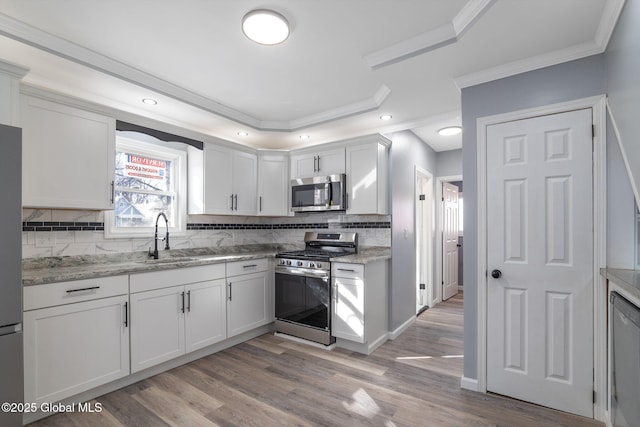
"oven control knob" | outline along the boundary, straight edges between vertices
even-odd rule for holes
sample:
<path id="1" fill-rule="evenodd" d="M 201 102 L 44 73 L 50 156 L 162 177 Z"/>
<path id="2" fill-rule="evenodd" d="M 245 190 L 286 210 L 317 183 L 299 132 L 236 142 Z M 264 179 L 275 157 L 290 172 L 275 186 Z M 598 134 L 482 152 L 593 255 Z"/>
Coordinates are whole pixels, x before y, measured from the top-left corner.
<path id="1" fill-rule="evenodd" d="M 287 265 L 291 265 L 291 261 L 289 260 L 287 260 L 286 263 Z"/>
<path id="2" fill-rule="evenodd" d="M 316 263 L 315 266 L 317 268 L 322 268 L 322 265 L 320 263 Z"/>
<path id="3" fill-rule="evenodd" d="M 297 264 L 298 266 L 302 266 L 303 264 L 303 262 L 302 261 L 298 261 Z"/>
<path id="4" fill-rule="evenodd" d="M 315 265 L 312 261 L 309 265 L 310 268 L 314 268 L 315 266 Z"/>

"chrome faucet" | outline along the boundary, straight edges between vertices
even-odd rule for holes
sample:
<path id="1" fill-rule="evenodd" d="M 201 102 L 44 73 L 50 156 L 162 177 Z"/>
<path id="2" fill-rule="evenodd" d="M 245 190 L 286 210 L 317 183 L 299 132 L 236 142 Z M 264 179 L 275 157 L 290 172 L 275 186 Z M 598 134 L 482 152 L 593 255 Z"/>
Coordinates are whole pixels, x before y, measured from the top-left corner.
<path id="1" fill-rule="evenodd" d="M 159 259 L 158 244 L 158 240 L 161 240 L 165 241 L 165 250 L 170 250 L 169 241 L 169 231 L 168 220 L 165 214 L 161 212 L 157 216 L 155 224 L 154 243 L 154 249 L 153 253 L 149 247 L 149 257 L 153 257 L 153 259 Z M 158 224 L 160 217 L 164 218 L 166 227 L 166 233 L 165 237 L 158 237 Z"/>

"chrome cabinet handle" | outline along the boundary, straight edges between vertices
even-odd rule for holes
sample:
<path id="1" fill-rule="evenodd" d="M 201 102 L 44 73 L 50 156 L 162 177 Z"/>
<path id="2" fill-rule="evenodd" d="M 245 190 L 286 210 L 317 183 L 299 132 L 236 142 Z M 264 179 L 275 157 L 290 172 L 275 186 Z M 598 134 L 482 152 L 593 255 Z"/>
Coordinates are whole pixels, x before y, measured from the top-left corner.
<path id="1" fill-rule="evenodd" d="M 128 327 L 128 302 L 125 302 L 124 305 L 124 324 L 125 328 Z"/>
<path id="2" fill-rule="evenodd" d="M 243 268 L 253 268 L 257 267 L 257 264 L 252 264 L 248 265 L 244 265 Z"/>
<path id="3" fill-rule="evenodd" d="M 114 181 L 111 181 L 110 185 L 111 187 L 111 196 L 110 201 L 112 205 L 114 204 L 115 194 L 115 185 Z"/>
<path id="4" fill-rule="evenodd" d="M 228 285 L 229 289 L 229 301 L 232 301 L 232 284 L 230 281 Z"/>
<path id="5" fill-rule="evenodd" d="M 317 156 L 314 156 L 314 172 L 318 172 L 319 170 L 320 169 L 316 167 Z"/>
<path id="6" fill-rule="evenodd" d="M 181 312 L 184 313 L 185 313 L 185 292 L 182 292 L 181 295 L 182 303 Z"/>
<path id="7" fill-rule="evenodd" d="M 317 164 L 318 164 L 317 168 L 317 172 L 320 172 L 321 168 L 320 167 L 320 157 L 318 154 L 317 159 Z"/>
<path id="8" fill-rule="evenodd" d="M 190 312 L 191 310 L 191 296 L 190 298 L 191 291 L 188 291 L 187 294 L 187 312 Z"/>
<path id="9" fill-rule="evenodd" d="M 236 194 L 234 195 L 235 205 L 235 209 L 237 212 L 238 208 L 238 195 Z"/>
<path id="10" fill-rule="evenodd" d="M 234 207 L 233 200 L 234 202 L 233 198 L 233 194 L 232 193 L 230 197 L 231 203 L 231 208 L 230 208 L 233 212 Z"/>
<path id="11" fill-rule="evenodd" d="M 351 269 L 349 269 L 337 268 L 338 271 L 353 272 L 355 273 L 355 270 Z"/>
<path id="12" fill-rule="evenodd" d="M 260 196 L 259 199 L 259 212 L 262 212 L 262 196 Z"/>
<path id="13" fill-rule="evenodd" d="M 100 286 L 95 286 L 91 287 L 82 288 L 67 290 L 66 293 L 70 294 L 70 293 L 87 291 L 94 290 L 96 290 L 100 288 Z"/>

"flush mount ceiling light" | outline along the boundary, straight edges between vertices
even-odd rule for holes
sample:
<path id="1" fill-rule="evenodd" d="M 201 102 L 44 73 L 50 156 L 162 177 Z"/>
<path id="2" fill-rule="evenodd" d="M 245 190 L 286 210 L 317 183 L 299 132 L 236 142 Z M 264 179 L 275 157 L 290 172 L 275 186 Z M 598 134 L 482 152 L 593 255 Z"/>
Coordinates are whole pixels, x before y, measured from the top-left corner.
<path id="1" fill-rule="evenodd" d="M 264 45 L 276 45 L 282 43 L 288 38 L 290 31 L 288 22 L 285 17 L 278 13 L 267 9 L 258 9 L 249 12 L 243 17 L 242 24 L 243 33 L 250 39 L 255 42 Z"/>
<path id="2" fill-rule="evenodd" d="M 308 135 L 301 135 L 298 137 L 302 140 L 306 140 L 310 139 L 310 136 Z"/>
<path id="3" fill-rule="evenodd" d="M 237 135 L 243 137 L 247 137 L 249 134 L 248 133 L 243 131 L 239 131 L 238 133 L 237 131 Z"/>
<path id="4" fill-rule="evenodd" d="M 462 128 L 459 126 L 450 126 L 438 130 L 437 133 L 442 136 L 449 136 L 456 135 L 462 132 Z"/>
<path id="5" fill-rule="evenodd" d="M 380 116 L 380 119 L 384 121 L 390 120 L 392 117 L 392 115 L 390 114 L 385 114 Z"/>
<path id="6" fill-rule="evenodd" d="M 155 100 L 150 98 L 143 98 L 142 101 L 144 104 L 151 105 L 156 105 L 159 103 Z"/>

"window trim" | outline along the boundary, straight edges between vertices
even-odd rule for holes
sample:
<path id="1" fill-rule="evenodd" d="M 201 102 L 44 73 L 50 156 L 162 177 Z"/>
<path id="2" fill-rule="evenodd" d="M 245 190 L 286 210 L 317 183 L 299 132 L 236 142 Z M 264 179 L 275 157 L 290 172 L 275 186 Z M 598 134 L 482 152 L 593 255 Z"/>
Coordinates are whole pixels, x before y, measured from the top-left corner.
<path id="1" fill-rule="evenodd" d="M 166 147 L 159 144 L 144 142 L 123 136 L 116 135 L 116 140 L 114 156 L 115 158 L 116 152 L 123 151 L 149 157 L 158 157 L 173 161 L 176 172 L 177 185 L 175 189 L 176 197 L 176 211 L 177 215 L 174 227 L 169 227 L 169 233 L 174 236 L 186 236 L 187 212 L 187 152 L 179 149 Z M 136 238 L 147 237 L 153 239 L 154 231 L 154 227 L 118 228 L 115 225 L 115 206 L 113 210 L 105 211 L 105 238 Z M 164 231 L 164 222 L 159 224 Z"/>

